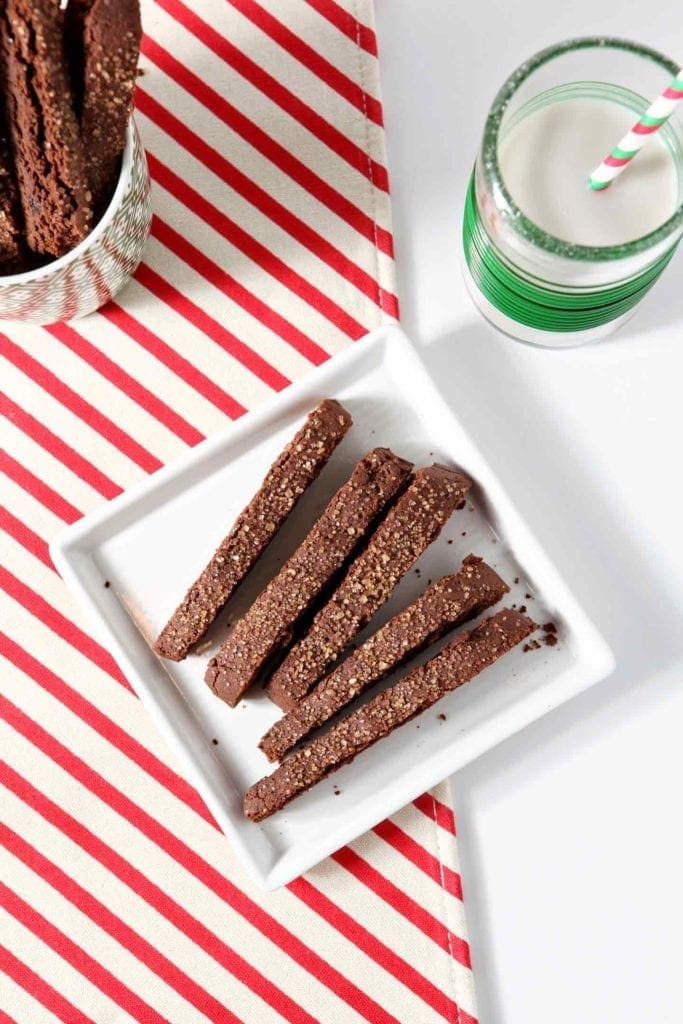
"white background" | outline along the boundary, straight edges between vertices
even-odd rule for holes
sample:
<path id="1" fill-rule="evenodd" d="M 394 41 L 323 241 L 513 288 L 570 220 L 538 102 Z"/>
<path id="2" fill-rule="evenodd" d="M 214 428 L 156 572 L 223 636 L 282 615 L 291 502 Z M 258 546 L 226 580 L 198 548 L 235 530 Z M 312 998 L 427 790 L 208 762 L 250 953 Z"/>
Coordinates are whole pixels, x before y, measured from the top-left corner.
<path id="1" fill-rule="evenodd" d="M 459 231 L 464 194 L 488 105 L 506 75 L 533 51 L 571 35 L 601 33 L 638 38 L 683 62 L 683 22 L 679 2 L 492 0 L 376 0 L 403 323 L 449 399 L 453 402 L 521 508 L 532 509 L 536 531 L 615 652 L 619 666 L 614 676 L 477 761 L 453 779 L 465 892 L 482 1024 L 681 1024 L 683 947 L 683 523 L 681 492 L 683 421 L 683 252 L 679 254 L 635 318 L 613 339 L 593 347 L 562 352 L 531 349 L 499 336 L 473 311 L 459 272 Z"/>

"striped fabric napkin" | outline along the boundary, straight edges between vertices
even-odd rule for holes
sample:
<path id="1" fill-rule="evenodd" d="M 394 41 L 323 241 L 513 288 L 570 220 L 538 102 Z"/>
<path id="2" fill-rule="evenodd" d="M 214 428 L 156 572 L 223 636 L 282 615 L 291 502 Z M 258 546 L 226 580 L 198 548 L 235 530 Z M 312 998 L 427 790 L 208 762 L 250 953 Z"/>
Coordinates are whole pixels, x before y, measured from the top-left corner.
<path id="1" fill-rule="evenodd" d="M 137 97 L 138 121 L 149 156 L 155 213 L 152 236 L 136 278 L 107 308 L 85 320 L 44 329 L 4 325 L 0 338 L 2 361 L 2 554 L 0 712 L 0 1023 L 227 1024 L 356 1024 L 472 1024 L 476 1014 L 448 788 L 442 785 L 284 889 L 264 895 L 251 884 L 200 799 L 183 779 L 115 663 L 93 636 L 51 565 L 47 544 L 56 532 L 277 392 L 376 326 L 398 316 L 372 0 L 143 0 L 143 69 Z"/>

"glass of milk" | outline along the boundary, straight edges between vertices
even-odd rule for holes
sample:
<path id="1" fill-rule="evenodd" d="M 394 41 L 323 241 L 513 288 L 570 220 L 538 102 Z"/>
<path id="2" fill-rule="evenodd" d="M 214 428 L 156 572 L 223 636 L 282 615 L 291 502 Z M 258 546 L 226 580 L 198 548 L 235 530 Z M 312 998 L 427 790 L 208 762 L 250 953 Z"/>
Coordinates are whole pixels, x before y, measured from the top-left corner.
<path id="1" fill-rule="evenodd" d="M 598 192 L 587 189 L 588 177 L 681 67 L 658 52 L 628 41 L 603 37 L 574 39 L 541 51 L 516 70 L 501 88 L 489 113 L 466 200 L 463 228 L 464 272 L 469 291 L 484 317 L 511 337 L 541 346 L 570 347 L 606 337 L 627 319 L 673 257 L 683 231 L 683 103 L 610 187 Z"/>

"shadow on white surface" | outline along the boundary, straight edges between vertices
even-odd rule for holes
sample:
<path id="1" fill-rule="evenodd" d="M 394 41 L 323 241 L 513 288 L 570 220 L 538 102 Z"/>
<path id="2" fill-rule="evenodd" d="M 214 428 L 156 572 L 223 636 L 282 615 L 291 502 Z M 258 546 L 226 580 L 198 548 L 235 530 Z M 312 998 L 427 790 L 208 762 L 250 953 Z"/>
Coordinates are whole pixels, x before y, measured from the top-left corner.
<path id="1" fill-rule="evenodd" d="M 640 677 L 644 672 L 655 673 L 683 657 L 683 635 L 667 565 L 649 556 L 647 514 L 637 529 L 623 517 L 614 494 L 589 465 L 590 454 L 567 443 L 566 434 L 527 391 L 515 343 L 502 338 L 477 319 L 461 331 L 422 348 L 422 354 L 443 396 L 471 425 L 473 433 L 507 486 L 522 504 L 531 527 L 554 554 L 561 571 L 603 633 L 615 654 L 622 684 Z M 647 467 L 634 462 L 633 473 L 642 475 L 644 513 L 647 507 Z M 634 607 L 640 610 L 637 624 L 632 620 Z"/>
<path id="2" fill-rule="evenodd" d="M 623 731 L 651 708 L 660 707 L 681 694 L 674 669 L 683 657 L 680 595 L 672 585 L 669 565 L 651 554 L 647 514 L 636 528 L 622 516 L 608 485 L 593 471 L 588 453 L 567 444 L 566 436 L 550 410 L 540 407 L 526 386 L 516 344 L 503 338 L 480 320 L 474 320 L 463 329 L 422 348 L 422 354 L 445 399 L 471 424 L 473 434 L 498 471 L 508 491 L 530 511 L 530 525 L 544 544 L 552 546 L 559 568 L 614 652 L 618 666 L 610 678 L 552 712 L 454 776 L 451 783 L 459 825 L 459 842 L 482 1024 L 502 1024 L 519 1018 L 506 1016 L 496 960 L 496 901 L 487 887 L 479 799 L 482 793 L 503 795 L 516 787 L 533 787 L 539 779 L 547 779 L 564 760 L 574 758 L 577 745 L 598 749 L 610 733 Z M 647 472 L 635 461 L 632 472 L 642 474 L 643 501 L 647 501 Z"/>
<path id="3" fill-rule="evenodd" d="M 470 5 L 444 0 L 376 0 L 382 83 L 402 319 L 448 399 L 461 409 L 480 445 L 515 498 L 524 493 L 524 510 L 534 509 L 536 531 L 544 542 L 552 535 L 557 564 L 620 661 L 614 675 L 461 771 L 455 779 L 461 857 L 481 1024 L 680 1024 L 680 923 L 683 913 L 680 865 L 683 860 L 683 825 L 678 812 L 683 764 L 683 657 L 683 533 L 680 526 L 680 465 L 683 296 L 681 251 L 631 321 L 614 338 L 593 347 L 560 353 L 522 347 L 496 334 L 478 317 L 466 293 L 460 270 L 460 229 L 464 196 L 488 106 L 507 73 L 537 49 L 572 35 L 609 34 L 640 40 L 673 56 L 683 54 L 683 22 L 675 0 L 657 5 L 608 0 L 599 5 L 583 0 L 551 6 L 539 0 L 482 0 Z"/>

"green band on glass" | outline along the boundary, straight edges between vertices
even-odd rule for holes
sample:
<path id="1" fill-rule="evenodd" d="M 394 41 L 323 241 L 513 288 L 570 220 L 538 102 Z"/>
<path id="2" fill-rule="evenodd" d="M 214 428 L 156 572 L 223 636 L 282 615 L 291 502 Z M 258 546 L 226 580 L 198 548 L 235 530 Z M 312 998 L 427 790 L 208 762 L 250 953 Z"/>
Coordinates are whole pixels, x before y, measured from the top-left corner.
<path id="1" fill-rule="evenodd" d="M 499 311 L 518 323 L 541 330 L 552 332 L 571 332 L 591 329 L 609 323 L 632 309 L 653 285 L 669 262 L 676 249 L 676 243 L 643 272 L 624 282 L 590 290 L 564 291 L 530 280 L 505 261 L 494 247 L 481 221 L 477 207 L 473 173 L 467 193 L 463 226 L 463 245 L 467 265 L 474 281 L 487 300 Z"/>

